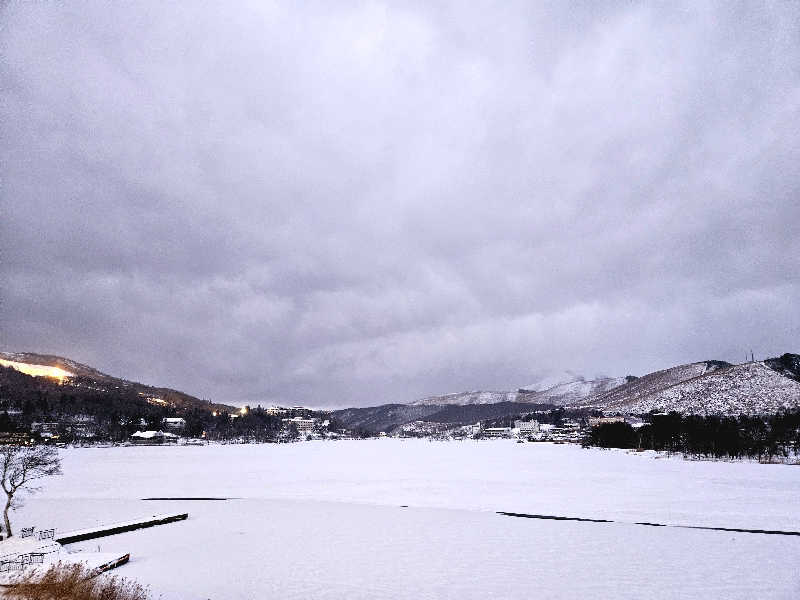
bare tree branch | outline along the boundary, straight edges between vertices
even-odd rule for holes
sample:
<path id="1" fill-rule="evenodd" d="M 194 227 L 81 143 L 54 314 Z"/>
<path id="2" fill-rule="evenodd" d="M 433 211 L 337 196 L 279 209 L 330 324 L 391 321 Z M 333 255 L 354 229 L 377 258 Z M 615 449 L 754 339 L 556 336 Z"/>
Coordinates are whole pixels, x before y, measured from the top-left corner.
<path id="1" fill-rule="evenodd" d="M 9 510 L 21 504 L 16 494 L 21 488 L 31 493 L 37 492 L 39 488 L 32 485 L 34 481 L 47 477 L 61 474 L 60 460 L 56 449 L 48 446 L 23 446 L 9 445 L 0 447 L 0 486 L 6 494 L 7 498 L 4 511 L 4 522 L 6 534 L 9 538 L 13 535 L 9 519 Z"/>

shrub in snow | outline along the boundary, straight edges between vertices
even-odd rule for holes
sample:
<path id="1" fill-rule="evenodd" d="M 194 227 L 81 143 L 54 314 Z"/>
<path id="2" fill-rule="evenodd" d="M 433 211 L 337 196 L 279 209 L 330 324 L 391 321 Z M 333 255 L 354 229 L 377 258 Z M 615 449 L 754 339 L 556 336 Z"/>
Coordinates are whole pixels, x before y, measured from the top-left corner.
<path id="1" fill-rule="evenodd" d="M 139 584 L 123 578 L 103 576 L 97 577 L 94 571 L 79 563 L 66 565 L 60 563 L 50 566 L 45 572 L 34 571 L 21 576 L 14 584 L 4 589 L 2 597 L 11 600 L 147 600 L 149 596 L 148 590 Z"/>

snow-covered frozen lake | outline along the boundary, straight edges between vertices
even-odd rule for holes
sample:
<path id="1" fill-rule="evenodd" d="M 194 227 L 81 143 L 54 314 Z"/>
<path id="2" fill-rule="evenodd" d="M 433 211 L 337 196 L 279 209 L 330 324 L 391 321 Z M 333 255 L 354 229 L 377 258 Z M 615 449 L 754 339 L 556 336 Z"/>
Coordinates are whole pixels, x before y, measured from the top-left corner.
<path id="1" fill-rule="evenodd" d="M 62 452 L 64 476 L 47 482 L 43 493 L 32 497 L 13 517 L 18 526 L 33 524 L 68 530 L 166 512 L 189 512 L 187 521 L 105 538 L 72 546 L 131 553 L 131 562 L 117 572 L 149 585 L 167 600 L 175 598 L 523 598 L 795 598 L 800 597 L 800 536 L 774 535 L 635 525 L 639 522 L 697 526 L 800 531 L 800 467 L 749 463 L 695 462 L 615 451 L 585 450 L 571 445 L 521 444 L 505 441 L 443 443 L 413 440 L 374 440 L 276 445 L 72 449 Z M 613 520 L 607 523 L 524 519 L 498 515 L 499 511 Z M 226 497 L 224 501 L 142 501 L 142 497 Z"/>

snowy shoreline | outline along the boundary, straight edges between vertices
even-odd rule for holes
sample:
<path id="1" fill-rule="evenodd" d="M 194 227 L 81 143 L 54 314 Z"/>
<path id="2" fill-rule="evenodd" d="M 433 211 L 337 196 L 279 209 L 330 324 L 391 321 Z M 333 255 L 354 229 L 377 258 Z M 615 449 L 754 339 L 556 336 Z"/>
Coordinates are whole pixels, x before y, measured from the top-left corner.
<path id="1" fill-rule="evenodd" d="M 275 447 L 290 444 L 337 444 L 383 442 L 387 441 L 416 443 L 421 441 L 445 444 L 513 444 L 516 440 L 506 439 L 427 439 L 399 438 L 390 440 L 369 438 L 361 440 L 326 440 L 298 441 L 281 443 L 259 442 L 225 442 L 215 441 L 202 444 L 169 445 L 95 444 L 66 445 L 61 450 L 122 449 L 137 447 L 142 448 L 172 448 L 195 447 L 199 448 L 241 446 Z M 800 451 L 788 457 L 772 457 L 768 460 L 746 457 L 719 457 L 695 455 L 677 452 L 646 450 L 636 450 L 625 448 L 602 448 L 598 447 L 584 448 L 579 443 L 555 443 L 551 441 L 524 442 L 531 445 L 568 446 L 584 450 L 617 453 L 646 457 L 652 459 L 677 459 L 691 462 L 742 463 L 769 465 L 800 466 Z"/>

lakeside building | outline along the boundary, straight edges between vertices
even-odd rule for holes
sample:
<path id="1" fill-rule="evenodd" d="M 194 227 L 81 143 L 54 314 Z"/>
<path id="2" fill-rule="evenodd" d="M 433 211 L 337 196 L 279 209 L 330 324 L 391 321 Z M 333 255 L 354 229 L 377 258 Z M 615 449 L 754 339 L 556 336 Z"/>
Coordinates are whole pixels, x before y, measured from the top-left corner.
<path id="1" fill-rule="evenodd" d="M 481 434 L 483 437 L 492 438 L 510 438 L 512 435 L 512 429 L 509 427 L 491 427 L 482 429 Z"/>
<path id="2" fill-rule="evenodd" d="M 539 428 L 540 430 L 539 439 L 547 441 L 553 441 L 558 443 L 563 442 L 579 442 L 581 439 L 581 427 L 579 422 L 565 419 L 560 427 L 550 424 L 541 424 Z"/>
<path id="3" fill-rule="evenodd" d="M 186 426 L 186 420 L 181 417 L 167 417 L 161 420 L 164 427 L 172 431 L 183 431 Z"/>
<path id="4" fill-rule="evenodd" d="M 31 432 L 40 434 L 41 437 L 47 439 L 55 439 L 60 437 L 63 433 L 70 434 L 76 438 L 85 439 L 95 437 L 97 428 L 95 417 L 86 415 L 74 415 L 76 416 L 66 418 L 64 422 L 33 422 L 30 428 Z"/>
<path id="5" fill-rule="evenodd" d="M 0 445 L 12 445 L 17 446 L 30 444 L 32 440 L 30 434 L 24 432 L 20 433 L 10 432 L 0 432 Z"/>
<path id="6" fill-rule="evenodd" d="M 625 422 L 624 417 L 620 416 L 616 416 L 612 417 L 589 417 L 589 427 L 597 427 L 601 425 L 615 423 L 620 423 Z"/>
<path id="7" fill-rule="evenodd" d="M 535 420 L 528 421 L 516 420 L 514 424 L 514 428 L 518 430 L 520 436 L 526 436 L 533 435 L 539 433 L 539 422 Z"/>
<path id="8" fill-rule="evenodd" d="M 59 433 L 60 423 L 56 422 L 32 422 L 30 428 L 31 432 L 40 434 L 41 438 L 48 439 L 54 439 L 59 437 Z"/>
<path id="9" fill-rule="evenodd" d="M 76 423 L 68 426 L 67 430 L 76 438 L 83 439 L 90 439 L 95 437 L 97 431 L 96 426 L 91 423 Z"/>
<path id="10" fill-rule="evenodd" d="M 297 429 L 298 433 L 305 433 L 313 431 L 316 423 L 316 419 L 306 419 L 299 417 L 295 417 L 289 418 L 282 419 L 284 426 L 288 427 L 294 424 Z"/>
<path id="11" fill-rule="evenodd" d="M 545 423 L 540 425 L 540 431 L 545 437 L 550 436 L 555 427 L 553 424 L 552 424 Z"/>
<path id="12" fill-rule="evenodd" d="M 131 442 L 138 445 L 153 445 L 176 444 L 179 436 L 171 433 L 160 431 L 150 431 L 138 431 L 130 436 Z"/>
<path id="13" fill-rule="evenodd" d="M 31 425 L 31 431 L 35 433 L 46 434 L 57 434 L 60 424 L 59 422 L 32 422 Z"/>

